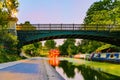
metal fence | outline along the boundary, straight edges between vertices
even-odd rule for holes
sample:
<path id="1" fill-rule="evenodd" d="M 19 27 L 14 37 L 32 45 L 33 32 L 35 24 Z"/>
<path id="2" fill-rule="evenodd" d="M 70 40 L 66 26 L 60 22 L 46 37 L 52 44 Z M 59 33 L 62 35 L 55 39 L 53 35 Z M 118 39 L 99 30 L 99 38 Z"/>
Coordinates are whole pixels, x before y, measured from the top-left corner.
<path id="1" fill-rule="evenodd" d="M 17 28 L 16 26 L 17 30 L 93 30 L 102 31 L 100 30 L 109 31 L 120 31 L 120 25 L 114 25 L 116 26 L 112 25 L 106 25 L 100 24 L 102 25 L 92 24 L 88 25 L 84 24 L 17 24 Z"/>

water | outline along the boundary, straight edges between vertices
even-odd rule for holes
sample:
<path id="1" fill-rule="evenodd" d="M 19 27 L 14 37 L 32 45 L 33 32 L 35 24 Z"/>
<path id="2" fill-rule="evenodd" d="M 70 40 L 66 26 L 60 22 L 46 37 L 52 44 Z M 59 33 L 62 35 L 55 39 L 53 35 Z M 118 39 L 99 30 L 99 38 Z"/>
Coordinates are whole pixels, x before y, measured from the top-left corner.
<path id="1" fill-rule="evenodd" d="M 57 62 L 57 66 L 53 65 L 56 70 L 61 76 L 65 78 L 65 80 L 120 80 L 120 65 L 118 64 L 104 63 L 96 62 L 92 62 L 80 60 L 65 60 L 58 62 L 58 59 Z"/>

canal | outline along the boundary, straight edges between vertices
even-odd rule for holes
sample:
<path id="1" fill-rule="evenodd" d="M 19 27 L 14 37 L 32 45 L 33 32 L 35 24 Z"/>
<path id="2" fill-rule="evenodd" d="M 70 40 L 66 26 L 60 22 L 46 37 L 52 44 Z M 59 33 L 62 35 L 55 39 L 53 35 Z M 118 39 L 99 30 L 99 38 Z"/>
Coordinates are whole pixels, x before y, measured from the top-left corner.
<path id="1" fill-rule="evenodd" d="M 49 62 L 56 70 L 64 79 L 65 77 L 65 80 L 120 80 L 120 64 L 114 64 L 110 63 L 98 62 L 87 61 L 79 59 L 65 58 L 61 60 L 59 60 L 49 61 Z"/>

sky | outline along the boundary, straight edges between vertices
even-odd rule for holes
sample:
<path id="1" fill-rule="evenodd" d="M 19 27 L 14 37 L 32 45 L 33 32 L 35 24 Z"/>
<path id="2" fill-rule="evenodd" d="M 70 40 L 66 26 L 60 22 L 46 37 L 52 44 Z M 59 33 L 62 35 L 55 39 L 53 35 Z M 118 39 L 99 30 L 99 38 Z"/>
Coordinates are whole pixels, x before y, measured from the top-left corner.
<path id="1" fill-rule="evenodd" d="M 19 0 L 20 3 L 18 15 L 18 21 L 19 19 L 18 23 L 24 23 L 26 21 L 30 21 L 31 24 L 79 24 L 83 23 L 83 21 L 86 15 L 86 13 L 88 9 L 94 2 L 98 1 L 100 0 Z M 63 44 L 64 39 L 56 39 L 55 41 L 57 42 L 57 46 L 61 44 Z M 76 39 L 77 42 L 81 40 L 80 39 Z M 44 43 L 46 41 L 43 41 L 43 45 Z"/>
<path id="2" fill-rule="evenodd" d="M 18 23 L 24 23 L 26 21 L 30 21 L 30 23 L 35 24 L 49 24 L 49 23 L 53 24 L 57 23 L 55 24 L 78 24 L 83 23 L 83 21 L 85 17 L 87 11 L 91 4 L 92 4 L 96 1 L 100 1 L 98 0 L 19 0 L 20 3 L 18 15 L 18 19 L 19 19 Z"/>

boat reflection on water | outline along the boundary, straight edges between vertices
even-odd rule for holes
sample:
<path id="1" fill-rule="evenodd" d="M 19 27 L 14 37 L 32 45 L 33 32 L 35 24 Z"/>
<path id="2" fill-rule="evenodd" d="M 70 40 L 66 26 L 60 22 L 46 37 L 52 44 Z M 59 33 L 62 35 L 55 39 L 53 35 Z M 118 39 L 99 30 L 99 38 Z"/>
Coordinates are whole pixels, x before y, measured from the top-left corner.
<path id="1" fill-rule="evenodd" d="M 49 59 L 49 63 L 51 66 L 55 66 L 54 67 L 59 65 L 60 64 L 60 60 L 58 58 L 52 57 Z"/>
<path id="2" fill-rule="evenodd" d="M 51 49 L 49 52 L 49 56 L 50 60 L 49 58 L 49 64 L 55 67 L 56 66 L 58 66 L 60 62 L 58 58 L 58 57 L 60 53 L 61 52 L 57 49 Z"/>

